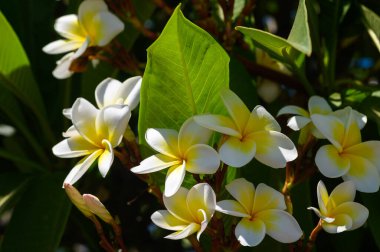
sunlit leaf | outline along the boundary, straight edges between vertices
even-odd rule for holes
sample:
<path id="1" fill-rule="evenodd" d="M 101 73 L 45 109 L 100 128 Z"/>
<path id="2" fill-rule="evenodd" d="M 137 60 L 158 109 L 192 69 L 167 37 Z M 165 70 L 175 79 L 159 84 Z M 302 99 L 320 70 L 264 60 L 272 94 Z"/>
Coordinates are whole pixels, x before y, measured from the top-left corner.
<path id="1" fill-rule="evenodd" d="M 364 18 L 364 24 L 366 25 L 368 34 L 369 34 L 374 44 L 379 51 L 380 53 L 380 17 L 374 12 L 363 5 L 361 5 L 361 8 L 363 12 Z"/>
<path id="2" fill-rule="evenodd" d="M 221 89 L 228 88 L 229 76 L 228 65 L 229 57 L 219 44 L 206 32 L 192 23 L 184 17 L 179 7 L 177 7 L 164 29 L 161 35 L 148 49 L 148 60 L 143 79 L 141 94 L 139 122 L 140 142 L 144 142 L 144 134 L 147 128 L 151 127 L 162 128 L 172 128 L 178 130 L 184 121 L 193 115 L 205 113 L 218 113 L 225 109 L 218 94 Z"/>

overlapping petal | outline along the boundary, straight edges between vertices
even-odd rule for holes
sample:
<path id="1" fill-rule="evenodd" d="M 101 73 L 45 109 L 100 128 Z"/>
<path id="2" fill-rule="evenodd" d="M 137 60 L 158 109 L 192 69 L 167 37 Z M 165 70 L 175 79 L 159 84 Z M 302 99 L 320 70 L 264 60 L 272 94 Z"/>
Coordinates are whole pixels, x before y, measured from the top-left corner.
<path id="1" fill-rule="evenodd" d="M 48 44 L 41 49 L 46 53 L 51 54 L 57 54 L 64 53 L 72 51 L 81 47 L 83 43 L 82 41 L 64 40 L 57 40 Z"/>
<path id="2" fill-rule="evenodd" d="M 179 155 L 178 150 L 178 135 L 177 131 L 169 129 L 157 129 L 151 128 L 146 131 L 145 138 L 148 144 L 156 151 L 171 157 L 176 159 Z"/>
<path id="3" fill-rule="evenodd" d="M 317 185 L 317 194 L 318 204 L 320 209 L 323 215 L 327 213 L 327 205 L 329 200 L 329 196 L 326 188 L 323 182 L 324 181 L 319 181 Z"/>
<path id="4" fill-rule="evenodd" d="M 170 239 L 177 240 L 185 238 L 189 236 L 194 233 L 196 233 L 199 229 L 200 231 L 200 225 L 197 223 L 192 223 L 187 226 L 187 227 L 182 230 L 176 232 L 169 235 L 165 236 L 165 238 Z"/>
<path id="5" fill-rule="evenodd" d="M 185 121 L 181 127 L 181 128 L 178 135 L 178 146 L 179 150 L 182 155 L 186 153 L 191 146 L 198 144 L 207 144 L 212 134 L 212 131 L 207 128 L 201 126 L 195 122 L 193 117 Z"/>
<path id="6" fill-rule="evenodd" d="M 149 157 L 145 159 L 141 162 L 139 166 L 136 166 L 131 169 L 132 172 L 140 174 L 143 174 L 155 172 L 181 163 L 181 160 L 175 159 L 172 158 L 162 154 L 157 154 Z"/>
<path id="7" fill-rule="evenodd" d="M 346 157 L 340 154 L 336 148 L 332 144 L 323 146 L 317 151 L 315 159 L 316 164 L 320 172 L 325 176 L 330 178 L 334 178 L 339 177 L 345 175 L 349 171 L 350 167 L 350 160 Z"/>
<path id="8" fill-rule="evenodd" d="M 280 126 L 273 116 L 262 106 L 258 105 L 252 110 L 251 115 L 244 130 L 244 136 L 253 132 L 264 131 L 281 131 L 281 127 Z"/>
<path id="9" fill-rule="evenodd" d="M 90 35 L 92 44 L 99 46 L 104 46 L 111 42 L 112 39 L 118 34 L 124 30 L 124 23 L 120 21 L 120 19 L 113 14 L 109 12 L 101 12 L 92 17 L 91 25 L 86 27 L 87 30 Z"/>
<path id="10" fill-rule="evenodd" d="M 287 162 L 292 161 L 298 156 L 296 148 L 294 144 L 288 137 L 281 133 L 276 131 L 261 131 L 251 134 L 250 137 L 254 139 L 257 144 L 255 158 L 259 161 L 273 168 L 280 168 L 285 167 Z"/>
<path id="11" fill-rule="evenodd" d="M 106 176 L 113 162 L 114 158 L 114 154 L 113 147 L 109 141 L 105 139 L 102 142 L 104 149 L 103 153 L 99 156 L 98 163 L 98 167 L 101 174 L 104 178 Z"/>
<path id="12" fill-rule="evenodd" d="M 307 124 L 311 122 L 311 120 L 309 118 L 301 116 L 294 116 L 290 118 L 289 119 L 287 125 L 287 126 L 291 128 L 292 130 L 297 131 L 301 129 L 307 125 Z"/>
<path id="13" fill-rule="evenodd" d="M 310 115 L 317 114 L 327 114 L 331 112 L 332 110 L 330 106 L 324 98 L 319 96 L 311 96 L 308 102 L 308 107 L 310 114 Z"/>
<path id="14" fill-rule="evenodd" d="M 345 127 L 344 123 L 336 117 L 331 115 L 323 115 L 315 114 L 311 116 L 313 123 L 320 132 L 333 144 L 338 151 L 341 151 L 343 147 L 342 145 L 345 135 Z"/>
<path id="15" fill-rule="evenodd" d="M 241 167 L 245 165 L 251 161 L 254 157 L 256 152 L 256 142 L 251 139 L 247 137 L 241 140 L 235 137 L 229 137 L 223 144 L 219 150 L 220 157 L 223 162 L 231 166 L 236 167 Z"/>
<path id="16" fill-rule="evenodd" d="M 304 109 L 300 107 L 292 105 L 288 105 L 280 109 L 276 116 L 278 116 L 286 114 L 293 114 L 298 115 L 309 118 L 309 112 Z"/>
<path id="17" fill-rule="evenodd" d="M 352 227 L 352 220 L 349 215 L 345 214 L 340 214 L 336 216 L 334 221 L 330 223 L 324 222 L 322 224 L 323 229 L 327 232 L 330 233 L 340 233 L 351 229 Z"/>
<path id="18" fill-rule="evenodd" d="M 358 203 L 354 202 L 344 202 L 336 207 L 332 212 L 335 215 L 344 214 L 348 215 L 351 219 L 352 221 L 352 225 L 350 229 L 351 230 L 357 229 L 358 228 L 362 226 L 368 218 L 369 214 L 369 213 L 368 209 L 364 206 Z"/>
<path id="19" fill-rule="evenodd" d="M 185 159 L 187 160 L 186 165 L 186 171 L 196 174 L 214 174 L 220 166 L 220 159 L 218 153 L 214 149 L 209 146 L 201 144 L 197 144 L 190 147 L 185 154 Z"/>
<path id="20" fill-rule="evenodd" d="M 371 162 L 378 170 L 380 173 L 380 141 L 367 141 L 350 147 L 345 149 L 345 151 L 344 151 L 346 154 L 359 156 L 364 158 Z"/>
<path id="21" fill-rule="evenodd" d="M 70 40 L 84 43 L 82 42 L 85 40 L 86 36 L 85 31 L 81 28 L 79 24 L 77 15 L 73 14 L 69 14 L 61 17 L 56 20 L 54 25 L 54 29 L 63 37 Z"/>
<path id="22" fill-rule="evenodd" d="M 186 200 L 187 206 L 194 219 L 198 219 L 198 223 L 211 219 L 211 218 L 215 211 L 216 203 L 216 196 L 211 186 L 206 183 L 195 184 L 189 191 Z M 199 213 L 200 209 L 204 212 Z"/>
<path id="23" fill-rule="evenodd" d="M 238 217 L 250 217 L 250 212 L 247 213 L 247 210 L 238 202 L 234 200 L 224 200 L 217 202 L 216 209 L 217 211 L 230 215 Z"/>
<path id="24" fill-rule="evenodd" d="M 53 154 L 59 157 L 64 158 L 72 158 L 87 155 L 98 149 L 97 147 L 90 143 L 80 135 L 77 135 L 63 140 L 57 144 L 52 148 Z"/>
<path id="25" fill-rule="evenodd" d="M 285 210 L 286 206 L 283 194 L 282 194 L 278 191 L 262 183 L 261 183 L 256 187 L 256 191 L 254 195 L 254 203 L 252 208 L 252 212 L 255 213 L 268 209 L 274 209 Z"/>
<path id="26" fill-rule="evenodd" d="M 242 136 L 238 128 L 233 121 L 229 118 L 225 116 L 219 115 L 197 115 L 199 116 L 194 116 L 194 120 L 200 125 L 207 128 L 227 135 L 236 137 L 240 138 Z"/>
<path id="27" fill-rule="evenodd" d="M 184 160 L 182 164 L 181 164 L 170 167 L 167 173 L 165 181 L 165 185 L 164 196 L 169 197 L 176 193 L 177 191 L 180 187 L 184 179 L 186 171 L 186 163 Z"/>
<path id="28" fill-rule="evenodd" d="M 192 215 L 187 207 L 187 195 L 189 191 L 189 190 L 183 187 L 180 187 L 174 195 L 169 197 L 165 195 L 163 197 L 163 201 L 165 206 L 170 213 L 177 218 L 185 222 L 189 223 L 193 221 L 193 219 Z"/>
<path id="29" fill-rule="evenodd" d="M 356 192 L 355 184 L 351 181 L 347 181 L 342 183 L 335 187 L 333 191 L 331 192 L 327 205 L 327 209 L 334 209 L 335 207 L 340 205 L 346 202 L 354 201 L 355 196 Z"/>
<path id="30" fill-rule="evenodd" d="M 165 210 L 160 210 L 155 212 L 151 215 L 151 219 L 155 225 L 168 230 L 172 230 L 176 231 L 185 229 L 187 227 L 189 223 L 185 221 L 179 219 L 172 215 L 169 211 Z"/>
<path id="31" fill-rule="evenodd" d="M 281 210 L 275 209 L 271 209 L 263 211 L 256 214 L 256 217 L 265 223 L 266 233 L 274 239 L 280 242 L 285 243 L 291 243 L 296 241 L 300 239 L 303 233 L 300 227 L 294 217 L 287 212 Z"/>
<path id="32" fill-rule="evenodd" d="M 252 213 L 253 203 L 254 199 L 255 191 L 254 185 L 245 179 L 243 178 L 239 178 L 234 180 L 228 184 L 226 186 L 227 191 L 240 203 L 245 210 L 245 213 L 250 214 Z"/>
<path id="33" fill-rule="evenodd" d="M 73 73 L 74 72 L 70 71 L 70 67 L 72 62 L 75 58 L 75 53 L 71 52 L 63 56 L 61 59 L 57 61 L 57 65 L 55 69 L 54 69 L 52 73 L 55 78 L 60 79 L 64 79 L 70 77 Z"/>

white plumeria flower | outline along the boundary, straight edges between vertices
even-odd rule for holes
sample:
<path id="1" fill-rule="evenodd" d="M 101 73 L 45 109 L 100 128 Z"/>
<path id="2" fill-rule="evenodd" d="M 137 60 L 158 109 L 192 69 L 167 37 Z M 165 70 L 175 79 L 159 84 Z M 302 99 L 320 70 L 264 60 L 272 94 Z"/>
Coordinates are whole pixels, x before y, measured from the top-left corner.
<path id="1" fill-rule="evenodd" d="M 64 183 L 73 184 L 87 171 L 95 160 L 98 159 L 98 167 L 102 176 L 105 177 L 109 170 L 113 162 L 114 156 L 113 148 L 117 147 L 121 141 L 131 115 L 129 107 L 122 105 L 116 105 L 108 106 L 100 110 L 96 109 L 93 105 L 83 98 L 78 98 L 73 105 L 71 114 L 73 124 L 63 136 L 68 137 L 53 147 L 53 153 L 57 156 L 63 158 L 70 158 L 84 156 L 74 167 L 65 179 Z"/>
<path id="2" fill-rule="evenodd" d="M 322 221 L 322 228 L 329 233 L 338 233 L 356 229 L 362 226 L 367 220 L 369 213 L 368 209 L 359 203 L 353 202 L 354 200 L 356 191 L 354 183 L 351 181 L 347 181 L 340 184 L 332 191 L 330 197 L 323 182 L 319 181 L 317 188 L 317 193 L 319 209 L 312 207 L 307 208 L 314 211 Z"/>
<path id="3" fill-rule="evenodd" d="M 95 96 L 96 102 L 99 108 L 102 108 L 106 106 L 117 104 L 121 104 L 128 105 L 131 111 L 136 108 L 140 100 L 140 92 L 142 80 L 141 76 L 136 76 L 127 79 L 122 84 L 120 81 L 110 78 L 103 80 L 96 88 L 95 92 Z"/>
<path id="4" fill-rule="evenodd" d="M 344 110 L 338 110 L 333 112 L 330 106 L 324 98 L 319 96 L 311 96 L 308 102 L 308 111 L 300 107 L 292 105 L 286 106 L 281 109 L 276 116 L 287 114 L 294 114 L 295 116 L 290 117 L 287 124 L 292 130 L 296 131 L 301 130 L 301 134 L 306 135 L 310 133 L 315 137 L 321 139 L 325 138 L 312 123 L 311 116 L 314 114 L 320 114 L 322 115 L 333 114 L 336 116 L 341 116 L 344 112 Z M 361 130 L 364 127 L 367 121 L 367 117 L 364 115 L 356 111 L 353 112 Z"/>
<path id="5" fill-rule="evenodd" d="M 194 186 L 189 190 L 183 187 L 180 188 L 173 196 L 169 197 L 163 196 L 164 205 L 168 210 L 160 210 L 153 213 L 151 217 L 152 221 L 158 226 L 165 229 L 177 231 L 165 237 L 166 238 L 176 240 L 185 238 L 195 233 L 197 234 L 197 240 L 206 228 L 215 211 L 216 197 L 212 187 L 205 183 L 201 183 Z"/>
<path id="6" fill-rule="evenodd" d="M 144 174 L 159 171 L 169 167 L 165 183 L 165 189 L 164 193 L 166 197 L 172 196 L 180 187 L 184 179 L 186 171 L 196 174 L 214 174 L 220 165 L 220 159 L 218 154 L 214 149 L 207 145 L 212 132 L 200 126 L 194 122 L 193 118 L 189 118 L 182 126 L 179 132 L 171 129 L 157 129 L 151 128 L 147 130 L 145 137 L 148 144 L 159 153 L 143 160 L 140 165 L 130 169 L 133 173 Z"/>
<path id="7" fill-rule="evenodd" d="M 285 211 L 286 207 L 284 197 L 281 193 L 266 185 L 261 183 L 255 189 L 254 185 L 243 178 L 239 178 L 226 185 L 227 191 L 237 200 L 225 200 L 217 202 L 216 211 L 242 218 L 237 225 L 235 231 L 235 235 L 239 242 L 244 246 L 256 246 L 263 240 L 266 234 L 278 241 L 284 243 L 291 243 L 300 239 L 303 233 L 299 225 L 293 216 Z"/>
<path id="8" fill-rule="evenodd" d="M 119 18 L 109 11 L 106 3 L 102 0 L 85 0 L 79 5 L 78 15 L 72 14 L 63 16 L 57 19 L 54 26 L 55 30 L 64 38 L 50 43 L 43 48 L 43 52 L 50 54 L 59 54 L 73 51 L 78 49 L 78 51 L 74 54 L 65 55 L 61 60 L 57 62 L 57 67 L 53 73 L 56 78 L 68 78 L 71 74 L 69 68 L 72 61 L 82 55 L 89 46 L 105 46 L 117 35 L 124 30 L 124 25 Z"/>
<path id="9" fill-rule="evenodd" d="M 353 181 L 358 191 L 365 192 L 374 192 L 378 191 L 380 184 L 380 141 L 372 141 L 362 142 L 359 126 L 357 122 L 355 114 L 351 108 L 347 106 L 339 117 L 334 115 L 320 115 L 316 114 L 311 116 L 313 123 L 318 129 L 332 144 L 322 146 L 317 152 L 315 159 L 316 164 L 320 172 L 326 177 L 333 178 L 342 177 L 345 181 L 349 180 Z"/>
<path id="10" fill-rule="evenodd" d="M 242 167 L 251 161 L 254 157 L 259 161 L 273 168 L 280 168 L 286 166 L 286 162 L 294 160 L 297 156 L 297 151 L 292 141 L 286 136 L 280 132 L 281 128 L 274 118 L 261 106 L 256 106 L 251 113 L 238 96 L 230 90 L 225 90 L 221 92 L 221 97 L 231 117 L 231 118 L 220 115 L 203 115 L 195 116 L 195 121 L 202 126 L 224 134 L 227 136 L 224 143 L 220 146 L 219 153 L 222 161 L 227 164 L 234 167 Z"/>
<path id="11" fill-rule="evenodd" d="M 141 76 L 137 76 L 126 79 L 123 83 L 119 81 L 112 78 L 107 78 L 100 83 L 98 85 L 95 90 L 95 98 L 99 109 L 112 105 L 126 105 L 132 110 L 136 108 L 140 100 L 140 92 L 142 79 Z M 67 118 L 71 120 L 72 108 L 67 108 L 63 110 L 63 115 Z"/>

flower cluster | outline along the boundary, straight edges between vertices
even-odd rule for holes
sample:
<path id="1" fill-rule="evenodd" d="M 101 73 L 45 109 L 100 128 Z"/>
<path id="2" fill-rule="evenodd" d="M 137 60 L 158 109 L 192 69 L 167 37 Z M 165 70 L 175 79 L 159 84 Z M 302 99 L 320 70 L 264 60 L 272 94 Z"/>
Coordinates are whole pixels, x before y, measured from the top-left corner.
<path id="1" fill-rule="evenodd" d="M 65 116 L 71 120 L 73 125 L 62 135 L 66 138 L 52 148 L 53 152 L 56 156 L 64 158 L 71 158 L 85 156 L 74 167 L 65 179 L 64 183 L 73 184 L 87 171 L 94 162 L 98 159 L 98 166 L 101 174 L 104 178 L 109 171 L 114 159 L 114 153 L 113 149 L 119 145 L 127 128 L 129 120 L 131 116 L 131 109 L 135 107 L 139 101 L 139 95 L 141 83 L 141 77 L 134 77 L 121 83 L 116 80 L 109 78 L 100 83 L 96 89 L 95 96 L 99 109 L 83 98 L 78 98 L 70 109 L 63 110 Z"/>
<path id="2" fill-rule="evenodd" d="M 124 30 L 124 24 L 121 20 L 108 10 L 106 3 L 102 0 L 85 0 L 79 5 L 78 15 L 72 14 L 63 16 L 57 19 L 54 26 L 55 30 L 64 38 L 50 43 L 43 48 L 44 53 L 53 54 L 69 53 L 64 56 L 57 62 L 57 66 L 53 72 L 54 76 L 59 79 L 64 79 L 69 77 L 74 73 L 70 69 L 71 63 L 85 52 L 87 48 L 96 46 L 101 47 L 106 46 L 117 35 Z"/>

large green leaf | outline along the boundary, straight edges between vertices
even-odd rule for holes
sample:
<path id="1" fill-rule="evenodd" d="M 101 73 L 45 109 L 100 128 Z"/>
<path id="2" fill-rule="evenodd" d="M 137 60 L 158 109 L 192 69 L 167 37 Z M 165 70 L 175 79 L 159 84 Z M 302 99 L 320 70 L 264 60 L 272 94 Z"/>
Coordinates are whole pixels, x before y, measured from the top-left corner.
<path id="1" fill-rule="evenodd" d="M 288 39 L 283 38 L 272 34 L 268 32 L 257 29 L 240 26 L 235 28 L 244 34 L 244 35 L 249 37 L 253 41 L 255 45 L 261 48 L 267 52 L 272 56 L 284 62 L 287 62 L 286 58 L 290 55 L 292 50 L 296 50 L 303 53 L 307 55 L 311 55 L 312 48 L 309 28 L 308 23 L 307 9 L 306 8 L 305 0 L 300 0 L 295 19 L 290 33 Z"/>
<path id="2" fill-rule="evenodd" d="M 178 6 L 170 18 L 161 35 L 148 49 L 148 60 L 142 83 L 139 122 L 140 141 L 144 142 L 144 133 L 148 127 L 165 128 L 173 128 L 178 130 L 184 121 L 195 114 L 210 113 L 219 113 L 225 109 L 219 96 L 220 89 L 228 88 L 229 76 L 229 70 L 228 65 L 229 57 L 219 44 L 206 32 L 192 23 L 184 17 Z"/>
<path id="3" fill-rule="evenodd" d="M 380 53 L 380 17 L 374 12 L 368 8 L 363 5 L 361 5 L 364 17 L 364 22 L 367 28 L 367 32 L 368 32 L 376 47 L 379 51 Z"/>
<path id="4" fill-rule="evenodd" d="M 35 81 L 31 70 L 29 61 L 21 44 L 17 36 L 2 13 L 0 11 L 0 33 L 2 34 L 2 38 L 0 41 L 0 85 L 8 89 L 22 102 L 32 110 L 39 120 L 47 136 L 51 138 L 53 137 L 46 118 L 46 113 L 38 87 Z"/>
<path id="5" fill-rule="evenodd" d="M 71 204 L 62 188 L 62 183 L 64 176 L 60 173 L 54 174 L 47 174 L 36 178 L 30 181 L 29 185 L 24 194 L 15 208 L 10 222 L 7 227 L 5 232 L 1 249 L 3 251 L 33 251 L 48 252 L 55 251 L 59 243 L 65 227 L 70 210 Z"/>

